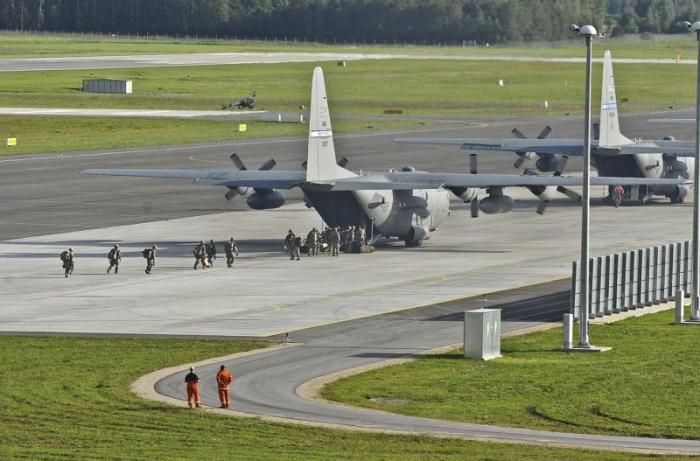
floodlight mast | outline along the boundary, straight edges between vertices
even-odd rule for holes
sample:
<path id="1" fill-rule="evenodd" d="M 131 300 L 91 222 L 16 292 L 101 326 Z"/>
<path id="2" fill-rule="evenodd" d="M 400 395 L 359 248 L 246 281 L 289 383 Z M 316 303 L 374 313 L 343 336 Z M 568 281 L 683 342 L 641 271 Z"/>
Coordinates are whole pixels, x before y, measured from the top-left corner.
<path id="1" fill-rule="evenodd" d="M 572 23 L 568 28 L 585 39 L 586 47 L 586 66 L 585 89 L 584 120 L 583 173 L 582 206 L 580 271 L 581 271 L 579 323 L 580 330 L 578 348 L 591 348 L 589 337 L 589 306 L 590 302 L 589 283 L 589 248 L 590 198 L 590 139 L 591 117 L 591 85 L 592 63 L 592 39 L 599 36 L 595 27 L 591 25 L 585 25 L 580 27 Z"/>
<path id="2" fill-rule="evenodd" d="M 692 245 L 692 286 L 691 321 L 700 321 L 700 297 L 698 291 L 700 287 L 700 195 L 700 186 L 696 183 L 693 186 L 693 222 Z M 696 120 L 694 168 L 694 183 L 700 178 L 700 20 L 693 23 L 686 21 L 680 21 L 676 25 L 695 33 L 698 45 L 696 88 Z"/>

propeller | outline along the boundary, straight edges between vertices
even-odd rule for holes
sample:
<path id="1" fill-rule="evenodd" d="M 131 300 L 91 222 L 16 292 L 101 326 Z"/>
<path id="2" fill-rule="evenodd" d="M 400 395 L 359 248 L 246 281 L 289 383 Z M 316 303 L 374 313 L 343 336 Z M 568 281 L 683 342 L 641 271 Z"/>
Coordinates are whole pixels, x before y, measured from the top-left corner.
<path id="1" fill-rule="evenodd" d="M 239 195 L 245 195 L 247 191 L 247 188 L 233 187 L 225 194 L 225 198 L 229 201 Z M 233 153 L 230 157 L 231 160 L 235 166 L 237 168 L 241 171 L 246 171 L 248 170 L 246 166 L 240 157 L 237 153 Z M 276 166 L 276 161 L 272 158 L 264 163 L 258 170 L 265 171 L 270 170 Z"/>
<path id="2" fill-rule="evenodd" d="M 558 186 L 557 189 L 558 192 L 562 193 L 573 200 L 577 202 L 581 202 L 581 195 L 578 193 L 566 187 L 562 186 Z M 564 170 L 568 161 L 568 156 L 562 155 L 558 163 L 555 171 L 553 176 L 560 176 Z"/>
<path id="3" fill-rule="evenodd" d="M 537 214 L 543 215 L 549 203 L 549 198 L 543 198 L 542 194 L 546 191 L 546 187 L 542 186 L 531 186 L 527 188 L 541 199 L 537 207 Z M 563 186 L 558 186 L 556 190 L 577 202 L 581 200 L 580 194 Z M 555 171 L 552 176 L 557 177 L 561 175 L 565 168 L 568 161 L 568 156 L 561 156 L 557 164 Z M 536 169 L 526 168 L 522 174 L 536 176 L 540 174 Z"/>
<path id="4" fill-rule="evenodd" d="M 519 169 L 525 161 L 533 158 L 535 154 L 534 152 L 516 151 L 518 157 L 513 165 L 515 168 Z M 547 125 L 542 130 L 538 135 L 536 139 L 545 139 L 549 135 L 553 128 Z M 514 136 L 520 139 L 528 139 L 518 128 L 514 128 L 511 132 Z"/>
<path id="5" fill-rule="evenodd" d="M 471 218 L 477 218 L 479 215 L 479 204 L 478 195 L 472 199 L 470 204 L 471 214 Z M 478 174 L 478 161 L 477 154 L 473 153 L 469 157 L 470 165 L 470 174 Z"/>

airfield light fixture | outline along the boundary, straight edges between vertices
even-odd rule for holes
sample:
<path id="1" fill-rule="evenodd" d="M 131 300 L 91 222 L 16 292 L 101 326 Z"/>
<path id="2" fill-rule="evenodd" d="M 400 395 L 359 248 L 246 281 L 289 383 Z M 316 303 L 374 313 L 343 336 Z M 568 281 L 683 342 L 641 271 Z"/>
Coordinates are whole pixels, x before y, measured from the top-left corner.
<path id="1" fill-rule="evenodd" d="M 576 349 L 592 349 L 589 338 L 589 315 L 590 309 L 589 274 L 590 210 L 590 179 L 591 95 L 592 53 L 592 43 L 594 37 L 598 37 L 598 33 L 595 27 L 591 25 L 578 26 L 573 24 L 568 27 L 578 35 L 585 37 L 586 49 L 584 120 L 583 172 L 582 205 L 581 240 L 581 254 L 580 258 L 581 278 L 579 322 L 579 342 Z"/>
<path id="2" fill-rule="evenodd" d="M 693 223 L 692 246 L 692 288 L 691 321 L 697 322 L 700 321 L 700 297 L 698 291 L 700 287 L 700 188 L 696 183 L 693 188 Z M 696 90 L 696 120 L 694 168 L 694 181 L 697 182 L 700 177 L 700 21 L 692 23 L 688 21 L 681 21 L 675 25 L 684 28 L 691 32 L 695 32 L 698 43 L 697 71 Z"/>

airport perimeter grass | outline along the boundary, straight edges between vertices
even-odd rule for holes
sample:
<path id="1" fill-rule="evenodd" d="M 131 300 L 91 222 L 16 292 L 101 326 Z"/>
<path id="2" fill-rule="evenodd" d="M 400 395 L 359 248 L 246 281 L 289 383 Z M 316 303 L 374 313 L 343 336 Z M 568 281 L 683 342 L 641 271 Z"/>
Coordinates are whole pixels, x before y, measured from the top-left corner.
<path id="1" fill-rule="evenodd" d="M 219 37 L 193 38 L 144 37 L 71 34 L 60 35 L 21 33 L 2 31 L 0 35 L 0 57 L 10 58 L 56 56 L 86 56 L 109 55 L 190 53 L 225 52 L 331 52 L 344 53 L 445 55 L 466 56 L 523 56 L 546 57 L 581 57 L 584 51 L 577 40 L 548 43 L 481 46 L 476 47 L 362 43 L 348 44 L 324 44 L 311 42 L 251 40 L 225 40 Z M 599 43 L 595 48 L 608 47 L 620 58 L 675 59 L 678 55 L 691 59 L 695 56 L 696 47 L 692 36 L 680 34 L 676 36 L 645 36 L 641 39 L 632 35 L 622 38 L 607 38 Z"/>
<path id="2" fill-rule="evenodd" d="M 62 117 L 0 117 L 0 156 L 17 154 L 66 152 L 80 150 L 122 148 L 241 140 L 270 137 L 303 136 L 308 133 L 308 123 L 247 122 L 247 132 L 238 132 L 239 121 L 226 121 L 161 119 Z M 422 128 L 430 124 L 418 121 L 345 119 L 334 122 L 336 134 L 361 133 L 372 133 L 380 130 Z M 5 138 L 16 137 L 17 146 L 6 146 Z"/>
<path id="3" fill-rule="evenodd" d="M 363 374 L 331 384 L 323 392 L 323 397 L 351 404 L 419 416 L 470 422 L 573 432 L 659 437 L 700 439 L 700 405 L 697 398 L 700 374 L 696 359 L 700 354 L 699 330 L 695 326 L 673 326 L 673 311 L 668 311 L 606 325 L 593 325 L 591 336 L 593 344 L 612 346 L 613 350 L 603 353 L 564 354 L 556 349 L 561 343 L 561 329 L 506 339 L 502 344 L 503 358 L 487 362 L 462 359 L 460 351 Z"/>
<path id="4" fill-rule="evenodd" d="M 449 439 L 361 433 L 267 423 L 254 419 L 217 416 L 142 400 L 129 391 L 130 384 L 138 377 L 152 370 L 260 347 L 264 344 L 220 341 L 129 339 L 98 339 L 51 337 L 0 337 L 0 458 L 5 459 L 91 459 L 120 460 L 164 459 L 309 460 L 494 460 L 529 460 L 568 459 L 604 461 L 656 458 L 651 456 L 471 442 Z M 681 460 L 687 457 L 663 457 Z M 235 380 L 232 394 L 235 400 Z"/>
<path id="5" fill-rule="evenodd" d="M 303 105 L 308 107 L 312 68 L 318 65 L 324 66 L 329 99 L 333 113 L 381 115 L 387 110 L 402 110 L 405 115 L 514 116 L 561 116 L 567 113 L 578 114 L 582 112 L 583 74 L 582 64 L 489 61 L 391 60 L 349 62 L 347 67 L 338 67 L 335 62 L 263 64 L 187 67 L 4 73 L 0 83 L 0 106 L 23 107 L 67 107 L 219 110 L 225 104 L 257 91 L 257 110 L 294 111 Z M 695 96 L 695 81 L 693 67 L 684 65 L 619 64 L 615 66 L 618 97 L 623 112 L 663 109 L 673 106 L 691 106 Z M 82 79 L 96 77 L 111 77 L 133 79 L 134 93 L 130 95 L 112 95 L 80 92 Z M 599 100 L 601 64 L 594 65 L 593 92 L 595 104 Z M 543 101 L 548 101 L 549 109 L 543 108 Z"/>

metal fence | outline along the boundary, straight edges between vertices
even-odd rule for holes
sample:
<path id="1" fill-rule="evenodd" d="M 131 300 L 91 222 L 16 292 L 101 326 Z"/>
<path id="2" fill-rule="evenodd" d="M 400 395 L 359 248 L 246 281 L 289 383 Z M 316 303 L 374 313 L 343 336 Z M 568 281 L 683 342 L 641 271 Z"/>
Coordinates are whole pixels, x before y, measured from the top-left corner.
<path id="1" fill-rule="evenodd" d="M 686 293 L 692 292 L 692 253 L 689 240 L 597 257 L 589 259 L 589 271 L 590 319 L 662 303 L 674 299 L 676 290 L 682 290 Z M 572 270 L 571 311 L 575 318 L 579 319 L 581 282 L 580 261 L 574 261 Z"/>

